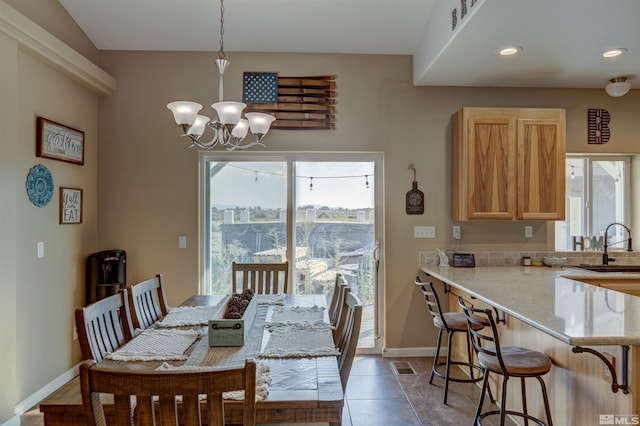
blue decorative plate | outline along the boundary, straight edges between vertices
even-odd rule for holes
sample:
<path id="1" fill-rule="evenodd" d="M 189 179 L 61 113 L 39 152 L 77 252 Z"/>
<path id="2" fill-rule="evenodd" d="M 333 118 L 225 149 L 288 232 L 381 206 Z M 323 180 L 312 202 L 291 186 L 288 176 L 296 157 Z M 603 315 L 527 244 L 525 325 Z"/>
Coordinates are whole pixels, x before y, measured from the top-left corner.
<path id="1" fill-rule="evenodd" d="M 31 202 L 38 207 L 42 207 L 48 204 L 52 197 L 54 186 L 52 176 L 49 170 L 44 165 L 36 165 L 29 170 L 26 182 L 27 193 Z"/>

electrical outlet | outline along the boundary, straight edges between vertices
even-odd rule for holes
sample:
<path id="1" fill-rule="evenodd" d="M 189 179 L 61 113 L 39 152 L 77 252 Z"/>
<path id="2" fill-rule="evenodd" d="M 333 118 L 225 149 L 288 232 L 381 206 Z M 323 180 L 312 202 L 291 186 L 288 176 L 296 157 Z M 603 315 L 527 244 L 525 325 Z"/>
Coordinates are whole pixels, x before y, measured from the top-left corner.
<path id="1" fill-rule="evenodd" d="M 461 238 L 461 230 L 460 226 L 453 226 L 453 238 L 457 240 L 460 240 Z"/>
<path id="2" fill-rule="evenodd" d="M 533 234 L 532 226 L 525 226 L 525 238 L 532 238 Z"/>
<path id="3" fill-rule="evenodd" d="M 609 383 L 611 383 L 612 377 L 611 371 L 609 369 L 606 365 L 602 365 L 602 367 L 601 376 L 603 380 Z M 602 354 L 612 365 L 614 369 L 616 364 L 615 361 L 615 356 L 605 352 L 602 352 Z"/>
<path id="4" fill-rule="evenodd" d="M 435 226 L 415 226 L 414 229 L 414 238 L 435 238 Z"/>
<path id="5" fill-rule="evenodd" d="M 183 249 L 187 247 L 187 237 L 184 235 L 179 235 L 178 238 L 178 248 Z"/>

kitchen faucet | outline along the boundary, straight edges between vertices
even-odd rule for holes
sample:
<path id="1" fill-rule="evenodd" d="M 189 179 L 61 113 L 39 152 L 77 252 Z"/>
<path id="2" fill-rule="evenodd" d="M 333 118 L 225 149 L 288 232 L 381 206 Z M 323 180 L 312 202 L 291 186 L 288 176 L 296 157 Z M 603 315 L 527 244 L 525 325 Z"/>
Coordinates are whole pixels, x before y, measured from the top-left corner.
<path id="1" fill-rule="evenodd" d="M 619 222 L 613 222 L 606 227 L 604 237 L 604 249 L 602 257 L 602 261 L 603 265 L 607 265 L 611 262 L 615 261 L 615 258 L 610 258 L 607 252 L 608 244 L 608 232 L 611 227 L 615 225 L 621 226 L 627 231 L 628 237 L 626 240 L 622 240 L 614 243 L 612 245 L 627 241 L 628 245 L 627 246 L 627 251 L 629 252 L 633 251 L 632 248 L 632 241 L 631 232 L 629 228 L 625 225 Z"/>

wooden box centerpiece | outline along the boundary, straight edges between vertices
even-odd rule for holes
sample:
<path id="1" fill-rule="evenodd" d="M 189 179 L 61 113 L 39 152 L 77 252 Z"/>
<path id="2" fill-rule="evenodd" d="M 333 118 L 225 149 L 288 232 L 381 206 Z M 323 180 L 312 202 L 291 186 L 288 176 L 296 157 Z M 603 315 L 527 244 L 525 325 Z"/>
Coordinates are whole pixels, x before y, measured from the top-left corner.
<path id="1" fill-rule="evenodd" d="M 208 332 L 209 346 L 243 346 L 247 338 L 255 317 L 257 308 L 257 299 L 254 295 L 253 291 L 249 289 L 242 293 L 230 295 L 225 307 L 219 311 L 218 317 L 209 321 Z"/>

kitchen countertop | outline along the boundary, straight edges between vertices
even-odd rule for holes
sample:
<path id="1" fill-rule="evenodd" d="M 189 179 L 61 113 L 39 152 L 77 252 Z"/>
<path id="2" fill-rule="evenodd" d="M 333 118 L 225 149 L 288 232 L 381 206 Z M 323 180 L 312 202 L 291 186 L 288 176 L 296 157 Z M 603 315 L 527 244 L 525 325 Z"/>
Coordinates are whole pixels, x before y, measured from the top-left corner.
<path id="1" fill-rule="evenodd" d="M 422 271 L 443 282 L 457 288 L 543 332 L 548 334 L 567 344 L 574 346 L 623 345 L 640 345 L 640 297 L 633 296 L 580 282 L 578 279 L 596 278 L 601 279 L 640 279 L 640 273 L 606 273 L 585 271 L 569 267 L 559 268 L 537 267 L 485 267 L 465 268 L 429 266 L 421 266 Z"/>

